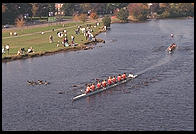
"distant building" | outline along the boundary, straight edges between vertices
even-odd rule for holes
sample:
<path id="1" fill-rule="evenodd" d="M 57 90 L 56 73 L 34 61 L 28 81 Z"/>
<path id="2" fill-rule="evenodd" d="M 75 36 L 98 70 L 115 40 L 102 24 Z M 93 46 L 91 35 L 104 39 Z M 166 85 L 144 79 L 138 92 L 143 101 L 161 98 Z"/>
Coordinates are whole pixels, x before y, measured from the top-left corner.
<path id="1" fill-rule="evenodd" d="M 63 3 L 55 3 L 55 8 L 56 10 L 55 15 L 64 15 L 64 13 L 65 12 L 61 11 L 61 9 L 63 5 Z"/>

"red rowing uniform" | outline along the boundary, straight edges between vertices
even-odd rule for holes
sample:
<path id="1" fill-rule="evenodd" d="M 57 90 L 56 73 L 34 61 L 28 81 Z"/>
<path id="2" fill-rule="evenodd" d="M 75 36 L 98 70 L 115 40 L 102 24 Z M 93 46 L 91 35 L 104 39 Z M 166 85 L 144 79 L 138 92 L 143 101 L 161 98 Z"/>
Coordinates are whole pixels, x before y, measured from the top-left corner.
<path id="1" fill-rule="evenodd" d="M 89 85 L 86 89 L 85 94 L 86 92 L 86 94 L 90 92 L 90 88 Z"/>
<path id="2" fill-rule="evenodd" d="M 112 79 L 113 83 L 116 83 L 116 78 L 115 77 Z"/>
<path id="3" fill-rule="evenodd" d="M 112 84 L 112 80 L 110 79 L 108 79 L 108 85 L 111 85 Z"/>
<path id="4" fill-rule="evenodd" d="M 103 88 L 104 87 L 106 87 L 106 82 L 104 80 L 102 83 Z"/>
<path id="5" fill-rule="evenodd" d="M 118 76 L 117 79 L 119 81 L 121 81 L 121 76 Z"/>
<path id="6" fill-rule="evenodd" d="M 125 81 L 126 78 L 126 74 L 123 74 L 122 77 Z"/>
<path id="7" fill-rule="evenodd" d="M 93 85 L 95 84 L 91 85 L 91 90 L 94 91 L 95 89 L 95 85 Z"/>
<path id="8" fill-rule="evenodd" d="M 98 82 L 97 84 L 97 88 L 100 89 L 101 87 L 101 83 Z"/>

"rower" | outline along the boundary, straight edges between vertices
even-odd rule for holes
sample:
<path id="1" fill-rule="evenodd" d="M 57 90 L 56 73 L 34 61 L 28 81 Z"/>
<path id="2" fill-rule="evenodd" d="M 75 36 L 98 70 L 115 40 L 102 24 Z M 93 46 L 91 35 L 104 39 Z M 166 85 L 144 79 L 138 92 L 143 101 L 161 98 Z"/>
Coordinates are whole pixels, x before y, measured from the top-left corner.
<path id="1" fill-rule="evenodd" d="M 93 92 L 95 89 L 95 84 L 93 82 L 91 86 L 90 85 L 90 90 Z"/>
<path id="2" fill-rule="evenodd" d="M 122 81 L 121 80 L 121 77 L 120 73 L 117 77 L 118 82 Z"/>
<path id="3" fill-rule="evenodd" d="M 104 87 L 106 87 L 107 83 L 106 84 L 106 80 L 103 80 L 102 85 Z"/>
<path id="4" fill-rule="evenodd" d="M 122 77 L 121 77 L 124 81 L 126 78 L 126 73 L 123 73 Z"/>
<path id="5" fill-rule="evenodd" d="M 112 79 L 113 83 L 114 83 L 118 82 L 116 80 L 116 78 L 115 75 Z"/>
<path id="6" fill-rule="evenodd" d="M 112 84 L 112 80 L 110 76 L 108 79 L 108 83 L 107 81 L 108 85 L 110 85 Z"/>
<path id="7" fill-rule="evenodd" d="M 97 89 L 100 89 L 101 88 L 101 84 L 99 80 L 97 84 Z"/>
<path id="8" fill-rule="evenodd" d="M 87 87 L 85 93 L 86 94 L 90 92 L 90 85 L 87 85 Z"/>

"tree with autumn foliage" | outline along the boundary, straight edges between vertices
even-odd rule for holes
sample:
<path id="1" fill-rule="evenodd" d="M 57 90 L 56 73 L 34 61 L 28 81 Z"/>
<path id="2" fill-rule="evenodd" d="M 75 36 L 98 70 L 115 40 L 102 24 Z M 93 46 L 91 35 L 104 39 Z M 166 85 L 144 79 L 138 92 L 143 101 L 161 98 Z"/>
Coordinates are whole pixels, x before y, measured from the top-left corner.
<path id="1" fill-rule="evenodd" d="M 128 7 L 129 13 L 133 18 L 138 20 L 142 20 L 142 21 L 147 19 L 147 17 L 150 12 L 150 11 L 147 6 L 146 4 L 138 3 L 131 3 L 133 4 L 129 4 Z"/>
<path id="2" fill-rule="evenodd" d="M 87 18 L 87 14 L 80 14 L 79 19 L 80 21 L 85 22 L 86 22 Z"/>
<path id="3" fill-rule="evenodd" d="M 94 12 L 93 11 L 90 15 L 90 17 L 93 21 L 94 20 L 98 18 L 98 15 Z"/>
<path id="4" fill-rule="evenodd" d="M 17 27 L 21 27 L 24 26 L 25 22 L 25 21 L 22 15 L 20 15 L 17 19 L 16 17 L 15 23 Z"/>

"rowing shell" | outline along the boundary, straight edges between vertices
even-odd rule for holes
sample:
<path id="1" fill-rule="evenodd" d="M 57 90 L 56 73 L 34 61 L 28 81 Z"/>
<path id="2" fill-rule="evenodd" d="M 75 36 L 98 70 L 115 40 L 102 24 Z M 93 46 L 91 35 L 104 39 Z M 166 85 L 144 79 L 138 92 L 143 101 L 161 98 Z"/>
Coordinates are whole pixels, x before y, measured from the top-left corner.
<path id="1" fill-rule="evenodd" d="M 167 50 L 168 50 L 169 54 L 170 53 L 177 47 L 175 44 L 174 47 L 173 45 L 171 49 L 170 45 Z"/>
<path id="2" fill-rule="evenodd" d="M 133 77 L 128 77 L 127 79 L 112 85 L 104 88 L 98 89 L 92 92 L 85 94 L 87 93 L 84 93 L 73 98 L 72 100 L 74 101 L 79 99 L 82 98 L 93 95 L 98 93 L 109 89 L 113 87 L 115 87 L 119 85 L 127 82 L 132 79 L 136 78 L 138 75 L 134 75 Z"/>

